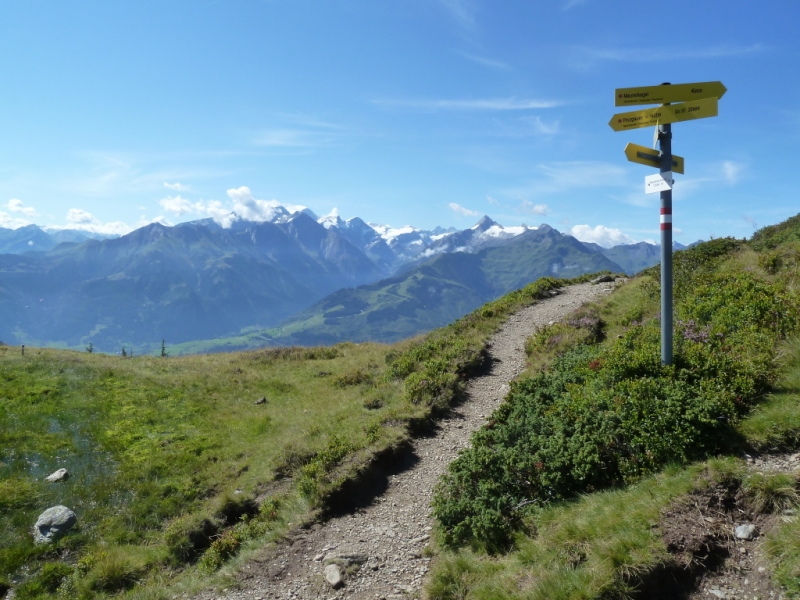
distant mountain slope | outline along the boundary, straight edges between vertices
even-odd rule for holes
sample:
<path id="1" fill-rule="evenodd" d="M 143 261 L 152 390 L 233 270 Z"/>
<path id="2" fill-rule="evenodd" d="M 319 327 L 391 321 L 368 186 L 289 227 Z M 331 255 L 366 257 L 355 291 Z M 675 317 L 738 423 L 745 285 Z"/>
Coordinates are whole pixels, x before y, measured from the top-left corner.
<path id="1" fill-rule="evenodd" d="M 48 251 L 63 242 L 81 242 L 91 239 L 103 239 L 114 237 L 75 230 L 45 230 L 36 225 L 30 225 L 14 229 L 0 228 L 0 254 L 20 254 L 32 251 Z"/>
<path id="2" fill-rule="evenodd" d="M 247 326 L 270 326 L 338 289 L 374 281 L 385 274 L 359 250 L 335 231 L 328 231 L 308 215 L 301 214 L 287 223 L 243 223 L 227 230 L 199 224 L 168 228 L 154 223 L 117 239 L 60 245 L 49 251 L 0 255 L 0 339 L 8 343 L 57 342 L 72 346 L 91 343 L 100 350 L 114 351 L 124 344 L 153 344 L 165 338 L 175 342 L 234 333 Z"/>
<path id="3" fill-rule="evenodd" d="M 341 290 L 327 297 L 278 328 L 250 335 L 255 344 L 268 342 L 278 345 L 300 344 L 304 345 L 333 343 L 345 340 L 354 341 L 372 340 L 390 342 L 441 326 L 463 315 L 488 301 L 544 276 L 573 277 L 584 273 L 605 270 L 620 272 L 621 267 L 598 252 L 590 249 L 571 236 L 566 236 L 545 225 L 536 230 L 530 230 L 501 246 L 487 248 L 477 253 L 450 253 L 438 255 L 401 275 L 353 289 Z M 240 339 L 233 345 L 249 345 L 248 340 Z"/>
<path id="4" fill-rule="evenodd" d="M 621 245 L 606 249 L 602 247 L 601 251 L 606 257 L 620 265 L 625 272 L 632 275 L 644 269 L 659 263 L 661 259 L 661 249 L 660 245 L 656 245 L 645 242 L 640 242 L 636 244 Z"/>

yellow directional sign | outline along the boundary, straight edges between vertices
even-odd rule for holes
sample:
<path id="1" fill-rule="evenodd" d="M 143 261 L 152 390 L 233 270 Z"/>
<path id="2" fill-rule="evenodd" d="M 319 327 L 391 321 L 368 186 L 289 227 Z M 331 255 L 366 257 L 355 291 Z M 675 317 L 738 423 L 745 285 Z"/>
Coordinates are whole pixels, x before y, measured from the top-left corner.
<path id="1" fill-rule="evenodd" d="M 653 149 L 632 143 L 628 143 L 625 148 L 625 155 L 629 161 L 657 168 L 661 166 L 661 156 L 659 150 Z M 673 154 L 672 157 L 672 172 L 684 174 L 684 158 Z"/>
<path id="2" fill-rule="evenodd" d="M 704 118 L 718 116 L 718 101 L 716 97 L 684 103 L 664 106 L 624 113 L 615 114 L 609 123 L 610 127 L 615 131 L 619 131 Z"/>
<path id="3" fill-rule="evenodd" d="M 615 89 L 615 106 L 624 106 L 650 104 L 664 104 L 697 100 L 711 98 L 721 98 L 727 90 L 720 81 L 687 84 L 665 85 Z"/>

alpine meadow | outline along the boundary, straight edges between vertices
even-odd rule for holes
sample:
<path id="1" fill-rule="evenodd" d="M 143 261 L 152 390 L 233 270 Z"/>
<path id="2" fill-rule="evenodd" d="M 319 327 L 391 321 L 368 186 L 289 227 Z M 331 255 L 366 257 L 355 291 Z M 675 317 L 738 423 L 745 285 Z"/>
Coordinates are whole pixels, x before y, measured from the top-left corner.
<path id="1" fill-rule="evenodd" d="M 788 595 L 800 594 L 800 551 L 794 510 L 800 500 L 799 472 L 753 475 L 747 457 L 791 454 L 800 451 L 800 306 L 797 283 L 800 272 L 800 218 L 759 230 L 750 240 L 718 239 L 675 253 L 676 344 L 674 365 L 659 363 L 658 267 L 643 270 L 609 295 L 536 332 L 525 345 L 529 368 L 514 382 L 504 402 L 451 465 L 437 488 L 432 508 L 438 524 L 426 552 L 433 566 L 424 588 L 429 599 L 678 597 L 695 589 L 715 560 L 724 561 L 729 534 L 708 538 L 704 551 L 679 549 L 669 542 L 665 518 L 689 499 L 721 493 L 732 506 L 762 523 L 764 556 L 773 585 Z M 43 348 L 0 346 L 0 448 L 0 590 L 17 598 L 168 598 L 231 585 L 236 572 L 264 546 L 280 548 L 292 531 L 320 522 L 349 495 L 462 402 L 464 385 L 485 366 L 487 341 L 509 316 L 566 286 L 595 277 L 587 275 L 572 280 L 543 277 L 425 335 L 390 345 L 346 342 L 324 347 L 285 347 L 192 356 L 123 356 Z M 77 513 L 77 525 L 50 544 L 35 544 L 30 532 L 37 515 L 50 505 L 65 505 Z M 44 481 L 45 476 L 66 465 L 72 476 L 59 484 Z"/>

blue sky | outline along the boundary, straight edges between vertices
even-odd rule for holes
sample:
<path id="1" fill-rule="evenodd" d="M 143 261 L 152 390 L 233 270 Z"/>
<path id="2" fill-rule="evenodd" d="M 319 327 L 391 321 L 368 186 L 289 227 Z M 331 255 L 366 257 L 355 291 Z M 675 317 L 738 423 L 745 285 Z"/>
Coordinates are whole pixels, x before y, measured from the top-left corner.
<path id="1" fill-rule="evenodd" d="M 686 158 L 686 174 L 676 176 L 674 212 L 675 239 L 685 243 L 712 236 L 743 236 L 800 212 L 794 158 L 800 144 L 800 3 L 749 0 L 645 2 L 588 0 L 380 0 L 70 1 L 6 0 L 0 14 L 0 228 L 32 224 L 122 232 L 155 220 L 175 223 L 239 209 L 254 217 L 272 201 L 392 225 L 469 227 L 485 213 L 504 225 L 544 223 L 601 243 L 658 239 L 658 194 L 644 195 L 643 178 L 654 170 L 625 161 L 625 143 L 652 144 L 652 128 L 616 133 L 607 124 L 614 113 L 633 109 L 614 108 L 613 91 L 618 87 L 721 80 L 728 89 L 715 118 L 674 125 L 673 151 Z"/>

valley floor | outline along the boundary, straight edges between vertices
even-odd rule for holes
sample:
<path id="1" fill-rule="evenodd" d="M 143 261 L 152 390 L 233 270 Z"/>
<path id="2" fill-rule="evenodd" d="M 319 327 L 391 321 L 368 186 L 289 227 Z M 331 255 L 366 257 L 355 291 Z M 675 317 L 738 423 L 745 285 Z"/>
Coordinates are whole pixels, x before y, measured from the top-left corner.
<path id="1" fill-rule="evenodd" d="M 245 565 L 238 574 L 236 590 L 208 591 L 198 596 L 195 600 L 239 600 L 261 598 L 343 599 L 418 598 L 430 563 L 425 551 L 433 524 L 429 508 L 434 486 L 458 452 L 469 444 L 471 433 L 481 426 L 507 395 L 510 383 L 526 366 L 525 341 L 539 327 L 560 319 L 585 303 L 611 292 L 615 284 L 593 285 L 586 283 L 563 288 L 558 294 L 514 314 L 493 337 L 488 347 L 491 369 L 469 382 L 465 401 L 439 422 L 435 431 L 414 441 L 414 445 L 389 476 L 386 488 L 362 508 L 357 508 L 306 529 L 297 529 L 280 545 L 264 550 L 262 555 Z M 338 564 L 345 580 L 335 589 L 326 581 L 325 570 L 330 563 Z"/>

